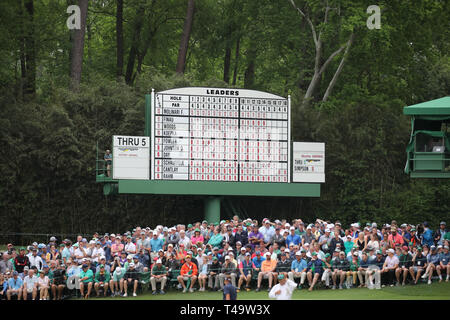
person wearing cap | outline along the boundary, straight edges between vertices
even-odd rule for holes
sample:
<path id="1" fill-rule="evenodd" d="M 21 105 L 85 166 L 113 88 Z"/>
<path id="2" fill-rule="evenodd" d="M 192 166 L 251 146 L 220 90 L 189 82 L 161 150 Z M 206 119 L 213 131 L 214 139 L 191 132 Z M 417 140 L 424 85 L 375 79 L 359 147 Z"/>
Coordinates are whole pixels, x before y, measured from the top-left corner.
<path id="1" fill-rule="evenodd" d="M 100 257 L 104 256 L 105 254 L 104 250 L 101 245 L 101 243 L 98 239 L 95 243 L 95 246 L 92 251 L 91 256 L 92 261 L 96 264 L 100 263 L 99 262 Z"/>
<path id="2" fill-rule="evenodd" d="M 241 246 L 246 246 L 248 243 L 248 235 L 247 231 L 243 229 L 243 225 L 241 224 L 239 224 L 236 231 L 234 235 L 237 244 L 237 242 L 239 242 L 243 245 Z"/>
<path id="3" fill-rule="evenodd" d="M 275 229 L 275 233 L 273 237 L 273 243 L 278 245 L 280 248 L 286 245 L 286 240 L 284 236 L 281 232 L 281 228 L 280 226 L 276 226 Z"/>
<path id="4" fill-rule="evenodd" d="M 132 286 L 133 288 L 133 297 L 135 297 L 138 295 L 136 294 L 139 281 L 139 274 L 135 269 L 135 265 L 132 261 L 128 263 L 128 266 L 123 277 L 120 281 L 123 282 L 122 288 L 123 286 L 124 292 L 123 297 L 127 297 L 128 286 Z M 132 259 L 132 255 L 129 255 L 130 260 Z"/>
<path id="5" fill-rule="evenodd" d="M 421 235 L 421 242 L 423 246 L 426 245 L 429 247 L 435 244 L 434 243 L 433 233 L 429 226 L 428 222 L 425 221 L 423 224 L 423 228 L 424 228 L 423 232 Z"/>
<path id="6" fill-rule="evenodd" d="M 189 248 L 191 244 L 190 239 L 190 238 L 186 236 L 185 232 L 186 231 L 182 229 L 179 233 L 180 237 L 180 238 L 178 242 L 178 246 L 184 245 L 185 248 Z"/>
<path id="7" fill-rule="evenodd" d="M 324 255 L 324 259 L 322 261 L 322 269 L 323 271 L 321 279 L 322 282 L 325 282 L 325 285 L 328 289 L 330 286 L 330 277 L 332 273 L 332 256 L 329 252 Z"/>
<path id="8" fill-rule="evenodd" d="M 321 249 L 324 253 L 329 253 L 330 251 L 330 246 L 332 238 L 330 233 L 331 231 L 331 230 L 327 228 L 324 233 L 324 234 L 319 237 L 318 243 Z"/>
<path id="9" fill-rule="evenodd" d="M 197 244 L 199 242 L 204 243 L 205 240 L 199 228 L 196 228 L 193 233 L 190 240 L 192 244 Z"/>
<path id="10" fill-rule="evenodd" d="M 333 271 L 332 275 L 333 285 L 332 289 L 336 289 L 337 285 L 337 277 L 339 277 L 340 278 L 339 289 L 343 289 L 343 284 L 346 277 L 346 274 L 349 269 L 350 264 L 346 256 L 344 251 L 340 251 L 338 257 L 335 258 L 332 265 Z"/>
<path id="11" fill-rule="evenodd" d="M 220 233 L 219 231 L 219 227 L 217 226 L 215 227 L 214 228 L 213 233 L 207 243 L 213 247 L 217 247 L 221 248 L 222 247 L 223 237 Z"/>
<path id="12" fill-rule="evenodd" d="M 278 282 L 279 283 L 273 286 L 273 287 L 268 294 L 269 298 L 279 300 L 291 300 L 293 292 L 297 286 L 297 284 L 293 281 L 289 279 L 283 274 L 279 274 L 277 278 Z"/>
<path id="13" fill-rule="evenodd" d="M 264 246 L 268 247 L 267 246 L 271 244 L 272 244 L 273 238 L 275 234 L 275 230 L 271 223 L 269 219 L 266 219 L 264 223 L 259 229 L 258 231 L 263 235 L 263 238 Z"/>
<path id="14" fill-rule="evenodd" d="M 313 235 L 312 228 L 312 226 L 310 225 L 308 225 L 306 229 L 306 233 L 301 237 L 301 242 L 303 246 L 306 242 L 307 243 L 311 244 L 316 241 L 316 237 L 314 233 Z"/>
<path id="15" fill-rule="evenodd" d="M 450 262 L 449 264 L 450 258 L 449 247 L 450 246 L 447 245 L 443 246 L 443 250 L 439 255 L 439 264 L 436 268 L 437 273 L 439 277 L 439 282 L 442 282 L 442 271 L 446 272 L 446 282 L 450 281 L 449 280 L 450 272 Z"/>
<path id="16" fill-rule="evenodd" d="M 59 264 L 56 269 L 56 270 L 53 271 L 51 280 L 50 287 L 52 294 L 53 300 L 62 300 L 62 297 L 67 277 L 66 276 L 66 272 L 65 265 L 63 264 Z"/>
<path id="17" fill-rule="evenodd" d="M 208 278 L 208 274 L 209 260 L 208 255 L 204 254 L 196 258 L 199 266 L 198 268 L 199 272 L 198 280 L 199 284 L 199 292 L 202 292 L 206 290 L 206 283 Z"/>
<path id="18" fill-rule="evenodd" d="M 21 300 L 23 290 L 23 281 L 18 275 L 20 274 L 16 271 L 12 271 L 12 278 L 11 276 L 8 280 L 8 287 L 6 295 L 7 295 L 7 300 L 11 300 L 11 296 L 13 295 L 17 295 L 18 300 Z"/>
<path id="19" fill-rule="evenodd" d="M 92 290 L 94 279 L 94 275 L 92 270 L 90 269 L 88 264 L 83 264 L 81 270 L 79 274 L 79 279 L 80 291 L 81 295 L 84 299 L 88 299 Z M 87 290 L 86 295 L 84 291 L 84 290 L 87 286 Z"/>
<path id="20" fill-rule="evenodd" d="M 252 278 L 253 264 L 252 260 L 251 259 L 251 255 L 248 251 L 243 255 L 245 256 L 244 260 L 241 260 L 239 264 L 239 278 L 237 290 L 239 293 L 244 280 L 246 283 L 245 287 L 246 291 L 250 291 L 250 283 Z"/>
<path id="21" fill-rule="evenodd" d="M 399 259 L 398 258 L 395 254 L 395 250 L 393 249 L 388 249 L 387 252 L 388 256 L 385 259 L 385 261 L 382 268 L 380 272 L 381 274 L 381 279 L 383 286 L 386 284 L 393 286 L 394 284 L 395 275 L 395 271 L 398 267 L 399 263 Z"/>
<path id="22" fill-rule="evenodd" d="M 340 236 L 340 233 L 337 228 L 336 230 L 338 230 L 334 232 L 334 236 L 333 237 L 330 241 L 329 248 L 330 252 L 334 253 L 339 243 L 340 249 L 342 249 L 345 247 L 344 242 Z"/>
<path id="23" fill-rule="evenodd" d="M 151 270 L 151 274 L 150 281 L 152 288 L 152 294 L 155 295 L 158 293 L 157 290 L 157 283 L 161 283 L 161 288 L 159 292 L 161 294 L 165 294 L 164 289 L 167 280 L 168 274 L 168 268 L 164 265 L 163 264 L 161 259 L 157 259 Z"/>
<path id="24" fill-rule="evenodd" d="M 223 296 L 223 300 L 237 300 L 237 289 L 233 283 L 232 285 L 232 279 L 230 275 L 226 275 L 224 279 Z"/>
<path id="25" fill-rule="evenodd" d="M 427 266 L 427 260 L 426 256 L 424 256 L 422 252 L 422 249 L 419 245 L 413 255 L 412 264 L 410 268 L 410 274 L 413 280 L 414 280 L 414 284 L 417 284 L 422 272 L 424 271 Z"/>
<path id="26" fill-rule="evenodd" d="M 310 261 L 308 262 L 307 267 L 307 276 L 308 282 L 310 287 L 309 287 L 308 291 L 312 291 L 315 285 L 322 274 L 323 272 L 322 264 L 322 260 L 318 258 L 318 254 L 316 252 L 312 252 L 312 257 Z"/>
<path id="27" fill-rule="evenodd" d="M 41 271 L 43 266 L 44 262 L 40 256 L 39 257 L 37 248 L 33 247 L 31 256 L 29 256 L 29 267 L 35 266 L 38 270 L 39 271 Z"/>
<path id="28" fill-rule="evenodd" d="M 220 262 L 217 256 L 213 256 L 212 258 L 212 262 L 208 265 L 208 287 L 212 290 L 214 291 L 219 289 L 219 275 L 221 271 L 222 267 Z M 214 282 L 214 287 L 213 284 L 213 280 Z"/>
<path id="29" fill-rule="evenodd" d="M 220 291 L 223 290 L 224 286 L 224 281 L 225 277 L 231 277 L 231 281 L 234 287 L 236 284 L 236 280 L 238 269 L 237 271 L 237 266 L 232 260 L 230 256 L 231 255 L 226 255 L 224 259 L 225 259 L 224 263 L 222 265 L 221 271 L 219 274 Z"/>
<path id="30" fill-rule="evenodd" d="M 167 241 L 167 245 L 171 244 L 175 247 L 178 247 L 178 243 L 180 239 L 180 237 L 178 233 L 177 232 L 176 228 L 173 227 L 168 230 L 170 231 L 169 233 Z"/>
<path id="31" fill-rule="evenodd" d="M 422 277 L 422 279 L 426 279 L 428 276 L 428 284 L 432 283 L 431 279 L 434 272 L 434 271 L 439 264 L 440 258 L 439 254 L 437 250 L 436 246 L 432 245 L 430 249 L 431 249 L 431 251 L 427 256 L 427 265 L 425 273 Z"/>
<path id="32" fill-rule="evenodd" d="M 300 283 L 298 284 L 298 288 L 301 289 L 303 284 L 304 284 L 307 274 L 307 263 L 306 256 L 302 258 L 302 252 L 298 250 L 295 254 L 295 258 L 292 262 L 291 265 L 291 269 L 289 273 L 288 271 L 288 276 L 291 281 L 295 281 L 293 280 L 300 277 Z"/>
<path id="33" fill-rule="evenodd" d="M 27 299 L 31 298 L 31 300 L 36 300 L 37 294 L 38 277 L 34 274 L 34 270 L 28 270 L 28 275 L 23 278 L 23 283 L 22 294 L 23 300 L 27 300 Z"/>
<path id="34" fill-rule="evenodd" d="M 121 296 L 123 291 L 123 284 L 124 284 L 123 280 L 125 272 L 125 269 L 119 266 L 118 266 L 113 269 L 114 270 L 110 282 L 111 297 L 117 296 Z"/>
<path id="35" fill-rule="evenodd" d="M 444 243 L 444 238 L 445 234 L 449 231 L 446 228 L 446 222 L 441 220 L 439 229 L 437 230 L 436 231 L 433 238 L 434 238 L 434 243 L 435 241 L 436 245 L 443 245 Z"/>
<path id="36" fill-rule="evenodd" d="M 62 262 L 66 265 L 70 264 L 68 262 L 68 261 L 71 257 L 73 253 L 72 242 L 69 240 L 64 243 L 64 247 L 62 250 L 61 254 Z"/>
<path id="37" fill-rule="evenodd" d="M 126 241 L 126 243 L 124 247 L 125 253 L 126 251 L 129 256 L 129 254 L 133 255 L 137 253 L 136 249 L 136 245 L 132 242 L 132 238 L 131 235 L 128 235 Z"/>
<path id="38" fill-rule="evenodd" d="M 406 282 L 407 277 L 409 273 L 409 269 L 412 265 L 412 256 L 409 252 L 407 246 L 403 246 L 401 249 L 401 254 L 399 257 L 399 263 L 398 267 L 395 271 L 395 274 L 397 282 L 397 287 L 401 283 L 403 287 L 404 286 Z M 403 279 L 403 281 L 399 280 L 401 275 L 402 275 Z"/>
<path id="39" fill-rule="evenodd" d="M 150 238 L 145 235 L 147 234 L 143 231 L 141 231 L 139 235 L 139 237 L 136 242 L 136 248 L 137 252 L 140 252 L 142 250 L 150 250 Z"/>
<path id="40" fill-rule="evenodd" d="M 120 237 L 115 237 L 115 239 L 111 246 L 111 254 L 114 259 L 117 257 L 120 257 L 121 252 L 124 250 L 124 244 L 121 243 L 121 241 Z M 113 235 L 110 236 L 113 237 Z"/>
<path id="41" fill-rule="evenodd" d="M 100 287 L 101 289 L 102 287 L 105 298 L 107 294 L 110 281 L 110 273 L 106 270 L 105 265 L 101 264 L 99 265 L 99 269 L 95 274 L 94 287 L 97 297 L 101 296 L 100 295 Z"/>
<path id="42" fill-rule="evenodd" d="M 189 292 L 194 292 L 194 291 L 193 287 L 197 279 L 198 271 L 197 267 L 195 263 L 191 262 L 191 256 L 187 255 L 185 259 L 185 263 L 182 265 L 181 269 L 180 274 L 177 278 L 179 283 L 180 283 L 183 288 L 183 293 L 185 293 L 189 290 Z M 189 289 L 188 289 L 185 283 L 186 280 L 190 285 Z"/>
<path id="43" fill-rule="evenodd" d="M 356 251 L 357 247 L 354 247 L 354 251 L 353 249 L 352 252 L 350 259 L 348 259 L 350 264 L 349 265 L 349 271 L 347 271 L 346 276 L 346 281 L 347 279 L 346 285 L 347 289 L 349 289 L 354 285 L 356 285 L 356 283 L 358 271 L 360 264 L 359 254 L 357 250 Z M 361 231 L 360 234 L 362 234 Z"/>
<path id="44" fill-rule="evenodd" d="M 286 246 L 290 247 L 292 245 L 290 244 L 296 245 L 300 245 L 302 242 L 302 240 L 300 236 L 296 234 L 295 229 L 293 226 L 289 228 L 289 235 L 286 237 L 285 244 L 286 242 Z"/>
<path id="45" fill-rule="evenodd" d="M 25 255 L 25 251 L 26 251 L 24 247 L 21 247 L 19 250 L 19 255 L 17 255 L 14 259 L 14 269 L 19 272 L 19 274 L 20 276 L 23 272 L 24 267 L 27 266 L 29 267 L 29 258 Z"/>
<path id="46" fill-rule="evenodd" d="M 344 243 L 345 254 L 348 255 L 354 246 L 354 241 L 351 235 L 349 234 L 348 234 Z"/>
<path id="47" fill-rule="evenodd" d="M 274 278 L 274 284 L 276 284 L 278 278 L 277 278 L 279 274 L 285 274 L 286 277 L 288 277 L 288 274 L 291 269 L 291 262 L 292 261 L 288 260 L 287 255 L 285 252 L 281 252 L 283 253 L 280 253 L 280 260 L 277 262 L 275 270 L 273 274 Z"/>
<path id="48" fill-rule="evenodd" d="M 251 227 L 252 231 L 248 233 L 248 238 L 250 246 L 251 244 L 252 249 L 255 249 L 255 246 L 258 245 L 264 245 L 264 238 L 263 234 L 259 231 L 258 226 L 255 224 Z"/>

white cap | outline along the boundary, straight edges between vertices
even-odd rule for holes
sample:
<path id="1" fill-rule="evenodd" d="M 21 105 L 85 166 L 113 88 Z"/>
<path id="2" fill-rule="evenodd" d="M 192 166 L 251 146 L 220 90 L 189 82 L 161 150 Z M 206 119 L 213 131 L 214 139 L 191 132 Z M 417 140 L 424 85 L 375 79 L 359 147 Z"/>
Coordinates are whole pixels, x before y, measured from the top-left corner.
<path id="1" fill-rule="evenodd" d="M 93 240 L 92 240 L 88 242 L 90 243 L 88 244 L 95 244 L 97 242 Z"/>
<path id="2" fill-rule="evenodd" d="M 115 237 L 115 234 L 111 234 L 110 237 Z"/>
<path id="3" fill-rule="evenodd" d="M 290 251 L 287 247 L 284 251 L 286 253 L 290 253 Z"/>
<path id="4" fill-rule="evenodd" d="M 295 227 L 290 227 L 290 230 L 295 230 Z"/>
<path id="5" fill-rule="evenodd" d="M 127 257 L 127 259 L 133 259 L 133 255 L 129 254 Z"/>
<path id="6" fill-rule="evenodd" d="M 121 267 L 116 267 L 115 270 L 116 273 L 119 274 L 121 273 Z"/>
<path id="7" fill-rule="evenodd" d="M 130 267 L 134 267 L 135 265 L 133 262 L 129 264 Z"/>
<path id="8" fill-rule="evenodd" d="M 265 255 L 271 255 L 271 253 L 270 252 L 266 252 Z"/>
<path id="9" fill-rule="evenodd" d="M 230 256 L 226 255 L 228 256 L 225 256 L 225 260 L 227 260 L 231 259 Z"/>
<path id="10" fill-rule="evenodd" d="M 302 252 L 298 251 L 294 254 L 297 255 L 301 255 L 301 253 Z"/>

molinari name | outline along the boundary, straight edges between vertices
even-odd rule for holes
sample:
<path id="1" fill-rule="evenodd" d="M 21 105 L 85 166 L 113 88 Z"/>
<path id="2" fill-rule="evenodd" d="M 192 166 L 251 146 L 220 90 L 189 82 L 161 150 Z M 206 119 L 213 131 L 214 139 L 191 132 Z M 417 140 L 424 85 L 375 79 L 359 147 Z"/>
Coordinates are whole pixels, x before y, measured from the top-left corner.
<path id="1" fill-rule="evenodd" d="M 226 95 L 237 96 L 239 95 L 239 91 L 237 90 L 233 90 L 215 89 L 207 89 L 206 92 L 207 94 L 212 95 Z"/>

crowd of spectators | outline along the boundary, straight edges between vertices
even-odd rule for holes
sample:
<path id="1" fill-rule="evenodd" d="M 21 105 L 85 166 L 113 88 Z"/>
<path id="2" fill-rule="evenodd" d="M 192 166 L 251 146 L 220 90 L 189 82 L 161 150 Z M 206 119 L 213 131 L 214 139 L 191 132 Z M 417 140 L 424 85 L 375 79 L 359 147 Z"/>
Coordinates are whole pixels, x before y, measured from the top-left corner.
<path id="1" fill-rule="evenodd" d="M 230 279 L 237 290 L 260 291 L 264 286 L 269 291 L 277 283 L 278 275 L 282 274 L 297 283 L 298 289 L 309 289 L 320 288 L 339 289 L 356 287 L 379 288 L 386 286 L 402 286 L 419 282 L 450 281 L 449 247 L 450 235 L 443 220 L 434 232 L 427 222 L 418 225 L 390 223 L 379 226 L 375 223 L 353 223 L 345 229 L 339 221 L 331 222 L 318 219 L 313 223 L 306 224 L 300 218 L 292 221 L 263 219 L 261 223 L 251 219 L 242 220 L 235 216 L 231 220 L 218 223 L 199 222 L 185 226 L 180 224 L 170 228 L 160 225 L 152 229 L 148 227 L 139 227 L 121 234 L 95 233 L 90 240 L 79 234 L 76 240 L 51 238 L 48 244 L 34 242 L 27 247 L 15 247 L 11 242 L 0 258 L 0 299 L 12 299 L 55 300 L 77 297 L 87 298 L 95 296 L 137 296 L 151 291 L 153 295 L 164 294 L 167 289 L 188 292 L 212 290 L 223 291 L 225 281 Z"/>

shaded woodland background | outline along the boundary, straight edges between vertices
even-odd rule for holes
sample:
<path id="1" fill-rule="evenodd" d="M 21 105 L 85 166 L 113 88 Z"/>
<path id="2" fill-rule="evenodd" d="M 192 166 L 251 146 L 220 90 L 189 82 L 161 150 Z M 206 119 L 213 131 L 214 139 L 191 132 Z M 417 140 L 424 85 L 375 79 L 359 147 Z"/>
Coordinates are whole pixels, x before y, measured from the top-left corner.
<path id="1" fill-rule="evenodd" d="M 450 220 L 450 181 L 434 179 L 411 180 L 403 171 L 410 132 L 410 119 L 402 114 L 402 107 L 450 95 L 450 5 L 448 1 L 429 0 L 375 1 L 381 8 L 381 29 L 368 30 L 366 8 L 374 1 L 352 0 L 80 0 L 2 0 L 0 7 L 0 233 L 63 233 L 122 232 L 137 225 L 153 227 L 158 224 L 188 223 L 204 218 L 202 197 L 126 196 L 104 197 L 101 186 L 95 183 L 96 143 L 103 149 L 109 148 L 112 134 L 144 135 L 144 95 L 148 92 L 186 86 L 208 86 L 250 88 L 292 97 L 292 140 L 297 141 L 322 141 L 326 143 L 326 180 L 319 199 L 282 199 L 238 197 L 232 199 L 241 217 L 264 218 L 340 219 L 343 223 L 375 221 L 380 223 L 392 221 L 418 223 L 427 220 L 435 225 L 441 220 Z M 72 3 L 81 7 L 81 30 L 68 30 L 66 22 L 70 15 L 65 11 Z M 231 217 L 233 211 L 226 200 L 221 212 L 224 219 Z"/>

